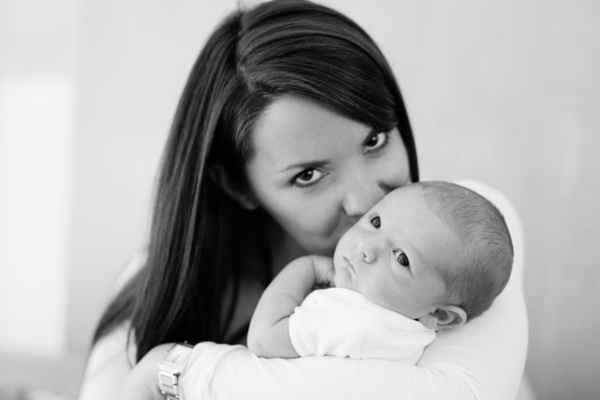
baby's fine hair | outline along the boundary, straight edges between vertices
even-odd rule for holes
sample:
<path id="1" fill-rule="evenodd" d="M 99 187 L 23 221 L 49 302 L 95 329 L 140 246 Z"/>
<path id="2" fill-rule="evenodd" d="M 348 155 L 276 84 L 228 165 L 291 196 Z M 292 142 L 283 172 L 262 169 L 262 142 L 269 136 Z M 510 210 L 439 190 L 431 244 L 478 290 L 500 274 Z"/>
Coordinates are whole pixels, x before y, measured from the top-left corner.
<path id="1" fill-rule="evenodd" d="M 466 312 L 468 320 L 480 315 L 491 306 L 493 301 L 505 287 L 509 279 L 513 262 L 513 247 L 511 237 L 504 218 L 498 209 L 487 199 L 471 190 L 456 184 L 440 181 L 419 182 L 423 189 L 425 198 L 429 206 L 460 240 L 461 249 L 456 253 L 462 255 L 456 259 L 463 265 L 456 265 L 455 260 L 451 268 L 441 268 L 441 273 L 447 287 L 449 298 L 458 298 L 461 303 L 453 305 L 460 306 Z"/>

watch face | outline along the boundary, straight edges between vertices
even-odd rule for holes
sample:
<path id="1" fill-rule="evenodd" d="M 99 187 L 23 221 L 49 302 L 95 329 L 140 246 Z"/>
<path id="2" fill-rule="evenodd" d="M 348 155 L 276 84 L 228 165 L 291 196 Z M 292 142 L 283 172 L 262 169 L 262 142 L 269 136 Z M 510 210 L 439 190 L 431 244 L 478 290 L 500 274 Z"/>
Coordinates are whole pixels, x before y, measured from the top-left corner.
<path id="1" fill-rule="evenodd" d="M 193 349 L 190 345 L 177 343 L 169 350 L 164 360 L 165 361 L 178 365 L 182 367 L 184 366 L 186 361 L 190 354 Z"/>

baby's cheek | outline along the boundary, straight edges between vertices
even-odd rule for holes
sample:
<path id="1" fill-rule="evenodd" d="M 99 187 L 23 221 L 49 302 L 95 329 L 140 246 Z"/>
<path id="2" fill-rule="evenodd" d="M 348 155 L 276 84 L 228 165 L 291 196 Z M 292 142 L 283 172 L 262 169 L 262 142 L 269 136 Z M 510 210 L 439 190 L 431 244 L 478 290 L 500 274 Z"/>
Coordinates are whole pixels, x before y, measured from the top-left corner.
<path id="1" fill-rule="evenodd" d="M 334 282 L 336 287 L 340 288 L 344 288 L 352 290 L 356 290 L 353 284 L 351 275 L 348 269 L 345 268 L 343 269 L 336 270 L 336 273 L 334 277 Z"/>

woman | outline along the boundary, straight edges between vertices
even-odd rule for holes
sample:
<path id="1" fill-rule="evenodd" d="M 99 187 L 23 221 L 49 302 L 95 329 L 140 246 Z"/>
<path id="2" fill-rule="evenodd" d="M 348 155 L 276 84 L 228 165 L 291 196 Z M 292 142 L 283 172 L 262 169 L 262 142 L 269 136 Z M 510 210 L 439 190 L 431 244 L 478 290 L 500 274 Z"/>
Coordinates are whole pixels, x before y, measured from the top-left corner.
<path id="1" fill-rule="evenodd" d="M 403 101 L 391 69 L 375 44 L 359 26 L 333 10 L 304 1 L 271 1 L 248 11 L 234 13 L 213 33 L 195 64 L 181 99 L 163 158 L 157 190 L 147 262 L 120 292 L 100 321 L 81 394 L 82 399 L 113 397 L 124 390 L 127 398 L 156 394 L 156 367 L 165 350 L 160 344 L 187 340 L 198 343 L 181 382 L 187 400 L 194 398 L 330 398 L 511 398 L 516 393 L 525 358 L 527 327 L 519 283 L 512 281 L 491 310 L 478 321 L 443 336 L 427 349 L 418 367 L 379 360 L 357 361 L 332 358 L 311 358 L 291 360 L 261 360 L 251 355 L 244 347 L 230 345 L 244 342 L 247 326 L 259 296 L 272 277 L 291 260 L 307 253 L 331 255 L 338 238 L 367 210 L 390 190 L 419 179 L 415 146 Z M 126 344 L 138 364 L 123 386 L 131 367 L 125 350 Z"/>

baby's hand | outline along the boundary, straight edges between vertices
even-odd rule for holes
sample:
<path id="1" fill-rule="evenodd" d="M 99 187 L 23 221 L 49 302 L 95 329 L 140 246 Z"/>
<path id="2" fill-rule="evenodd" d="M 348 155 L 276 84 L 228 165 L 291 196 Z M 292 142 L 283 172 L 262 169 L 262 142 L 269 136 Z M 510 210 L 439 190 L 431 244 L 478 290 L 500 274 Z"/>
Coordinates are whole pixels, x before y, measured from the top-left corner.
<path id="1" fill-rule="evenodd" d="M 315 287 L 322 288 L 334 287 L 335 285 L 334 280 L 335 272 L 332 258 L 323 256 L 311 256 L 313 266 L 315 274 Z"/>

